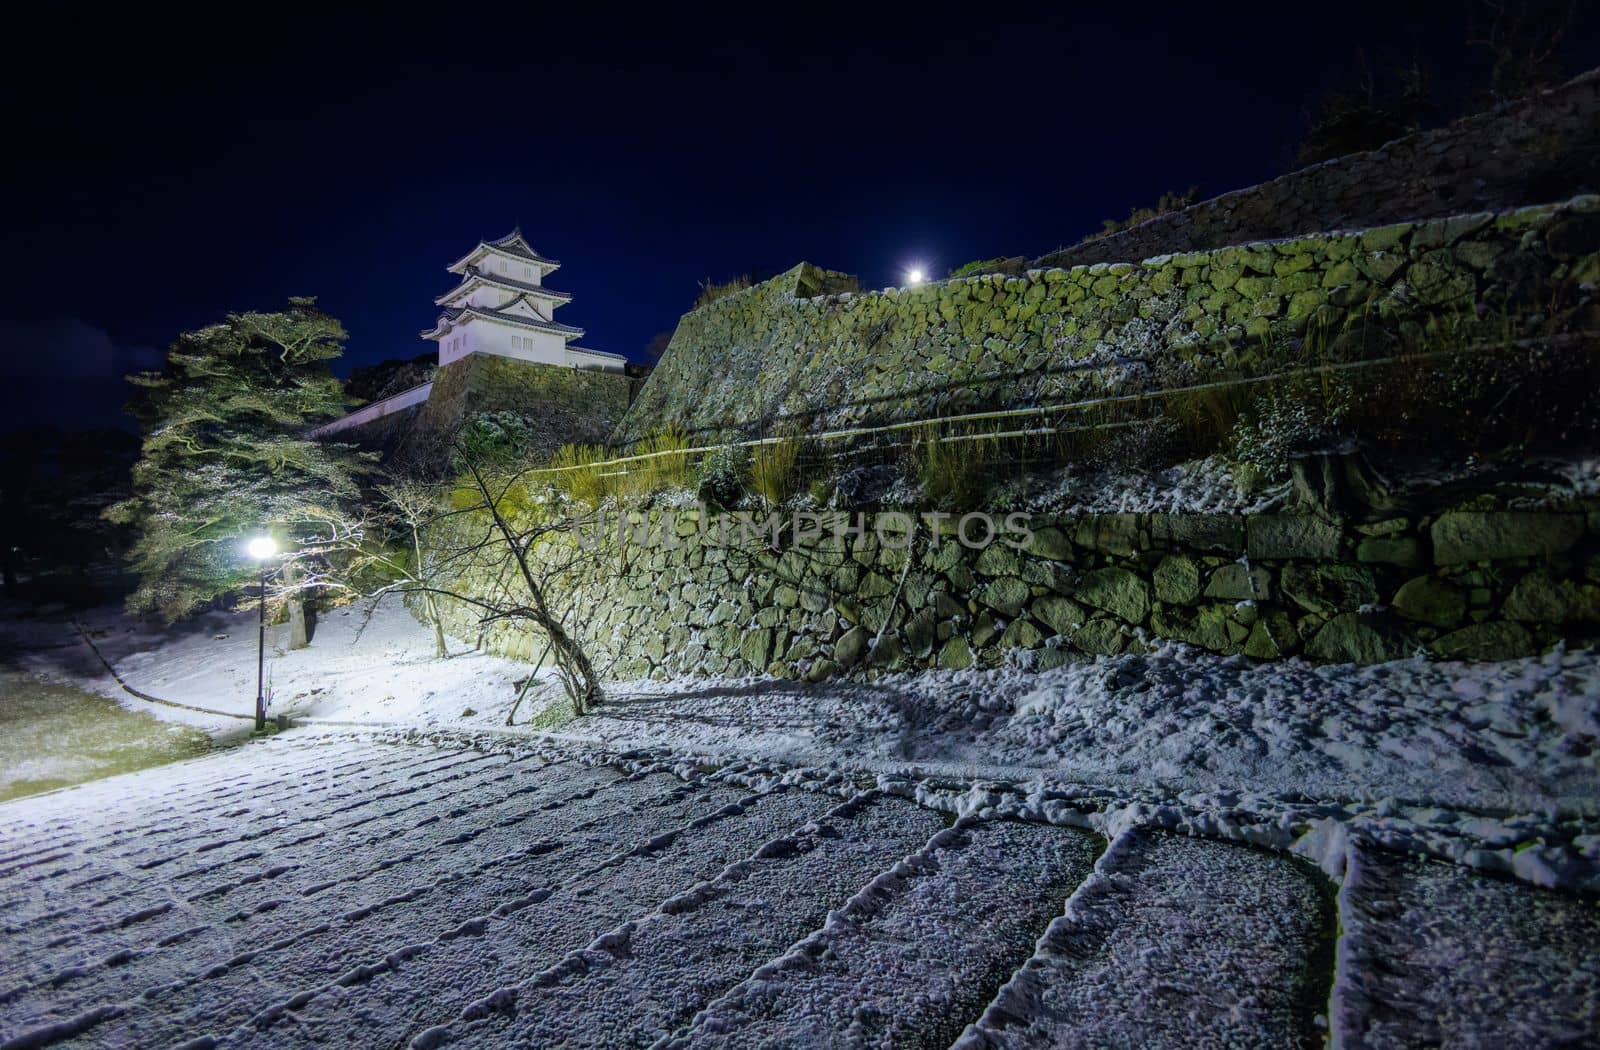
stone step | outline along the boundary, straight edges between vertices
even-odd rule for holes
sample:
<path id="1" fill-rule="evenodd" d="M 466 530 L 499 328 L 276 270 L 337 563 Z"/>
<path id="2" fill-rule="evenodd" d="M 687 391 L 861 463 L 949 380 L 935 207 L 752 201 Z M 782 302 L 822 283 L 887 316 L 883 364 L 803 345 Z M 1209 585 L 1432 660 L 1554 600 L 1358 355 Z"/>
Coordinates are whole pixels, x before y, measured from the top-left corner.
<path id="1" fill-rule="evenodd" d="M 1068 895 L 1089 875 L 1105 843 L 1099 835 L 1073 829 L 1006 821 L 959 825 L 863 889 L 817 931 L 704 1009 L 672 1043 L 678 1047 L 944 1046 L 954 1039 L 1030 952 L 1041 932 L 1060 911 Z"/>
<path id="2" fill-rule="evenodd" d="M 1331 895 L 1321 874 L 1305 863 L 1247 847 L 1151 832 L 1128 832 L 1119 836 L 1041 939 L 1037 950 L 955 1044 L 961 1048 L 1216 1046 L 1253 1047 L 1321 1046 L 1322 1032 L 1315 1020 L 1324 1006 L 1334 930 Z"/>
<path id="3" fill-rule="evenodd" d="M 1600 1028 L 1600 902 L 1487 876 L 1459 866 L 1357 848 L 1352 854 L 1339 900 L 1342 930 L 1331 1014 L 1336 1047 L 1482 1046 L 1498 1048 L 1594 1045 Z"/>
<path id="4" fill-rule="evenodd" d="M 769 842 L 749 858 L 729 866 L 715 878 L 663 903 L 655 912 L 619 926 L 535 977 L 495 994 L 463 1021 L 422 1033 L 411 1045 L 417 1050 L 438 1046 L 493 1047 L 516 1045 L 617 1047 L 648 1045 L 678 1030 L 706 1005 L 818 926 L 857 890 L 946 828 L 942 816 L 910 802 L 869 793 L 850 801 L 796 834 Z"/>
<path id="5" fill-rule="evenodd" d="M 469 935 L 441 937 L 392 968 L 385 968 L 360 983 L 330 987 L 312 995 L 297 993 L 279 1009 L 270 1008 L 227 1035 L 228 1048 L 279 1047 L 290 1041 L 308 1041 L 322 1047 L 404 1046 L 415 1034 L 458 1017 L 466 1007 L 551 966 L 624 920 L 646 914 L 663 901 L 719 874 L 726 865 L 752 854 L 764 843 L 792 832 L 831 809 L 839 800 L 819 793 L 789 789 L 750 797 L 709 819 L 687 826 L 675 835 L 617 844 L 621 852 L 588 867 L 573 865 L 550 893 L 483 916 L 468 925 Z"/>
<path id="6" fill-rule="evenodd" d="M 423 844 L 371 867 L 360 857 L 351 871 L 336 852 L 322 863 L 320 883 L 263 891 L 256 912 L 201 925 L 191 935 L 157 943 L 154 950 L 122 964 L 113 960 L 65 983 L 42 982 L 10 1004 L 0 1038 L 99 1016 L 89 1041 L 161 1046 L 206 1032 L 226 1032 L 274 1004 L 335 982 L 361 980 L 370 970 L 498 909 L 561 884 L 567 870 L 587 867 L 630 845 L 711 815 L 746 795 L 738 790 L 692 786 L 666 774 L 605 783 L 565 783 L 570 771 L 549 768 L 529 774 L 533 780 L 544 774 L 553 797 L 541 802 L 496 805 L 492 797 L 464 795 L 458 800 L 474 817 L 458 834 Z"/>

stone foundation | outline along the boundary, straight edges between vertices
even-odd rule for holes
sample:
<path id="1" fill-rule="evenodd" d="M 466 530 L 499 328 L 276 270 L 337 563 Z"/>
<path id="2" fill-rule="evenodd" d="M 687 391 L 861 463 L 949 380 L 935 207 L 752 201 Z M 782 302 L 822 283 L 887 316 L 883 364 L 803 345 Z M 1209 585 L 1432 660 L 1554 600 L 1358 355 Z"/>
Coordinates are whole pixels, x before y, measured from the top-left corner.
<path id="1" fill-rule="evenodd" d="M 1357 524 L 1308 515 L 1112 514 L 1026 519 L 1032 537 L 1022 550 L 999 541 L 979 550 L 962 545 L 946 521 L 939 534 L 918 524 L 907 549 L 905 515 L 867 516 L 863 534 L 834 534 L 851 523 L 839 515 L 823 516 L 823 533 L 776 549 L 696 511 L 635 513 L 635 523 L 650 522 L 651 542 L 604 545 L 557 607 L 574 611 L 576 627 L 607 676 L 768 673 L 817 680 L 845 673 L 1021 664 L 1041 669 L 1176 639 L 1219 653 L 1267 659 L 1297 654 L 1318 662 L 1376 662 L 1424 652 L 1441 659 L 1501 659 L 1537 653 L 1556 643 L 1589 644 L 1600 635 L 1600 500 L 1557 511 L 1526 511 L 1473 505 L 1429 515 Z M 494 650 L 531 661 L 544 649 L 543 638 L 523 628 L 500 626 L 484 639 Z M 451 604 L 449 627 L 459 637 L 477 636 L 476 616 L 465 604 Z M 472 593 L 487 593 L 498 581 L 476 577 L 459 582 Z"/>

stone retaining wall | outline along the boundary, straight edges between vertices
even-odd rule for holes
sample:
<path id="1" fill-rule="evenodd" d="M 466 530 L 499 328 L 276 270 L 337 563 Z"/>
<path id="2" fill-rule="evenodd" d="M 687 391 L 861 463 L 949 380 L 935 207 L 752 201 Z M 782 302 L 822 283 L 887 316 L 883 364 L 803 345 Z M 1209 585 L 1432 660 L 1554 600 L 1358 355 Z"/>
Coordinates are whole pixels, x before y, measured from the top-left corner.
<path id="1" fill-rule="evenodd" d="M 1405 136 L 1380 148 L 1331 160 L 1155 218 L 1118 232 L 1048 254 L 1033 264 L 1041 267 L 1136 261 L 1163 254 L 1209 249 L 1248 241 L 1295 236 L 1313 232 L 1372 227 L 1397 222 L 1553 201 L 1600 189 L 1600 71 L 1589 72 L 1558 88 L 1468 117 L 1445 128 Z"/>
<path id="2" fill-rule="evenodd" d="M 1564 324 L 1594 328 L 1596 283 L 1600 281 L 1600 197 L 1581 197 L 1564 204 L 1392 225 L 1357 233 L 1319 235 L 1120 263 L 1036 270 L 1019 277 L 988 275 L 868 294 L 806 294 L 829 283 L 808 265 L 684 315 L 664 356 L 617 430 L 624 446 L 671 424 L 706 442 L 767 434 L 784 421 L 811 432 L 1160 389 L 1216 374 L 1251 375 L 1304 365 L 1438 348 L 1441 329 L 1464 341 L 1504 338 L 1507 322 L 1536 317 L 1545 335 Z"/>
<path id="3" fill-rule="evenodd" d="M 448 457 L 448 447 L 462 425 L 481 413 L 507 411 L 525 416 L 539 425 L 540 447 L 534 451 L 547 455 L 568 442 L 603 442 L 627 410 L 634 380 L 625 375 L 530 362 L 486 354 L 473 354 L 438 368 L 428 400 L 405 416 L 406 423 L 392 427 L 400 459 L 439 463 Z"/>
<path id="4" fill-rule="evenodd" d="M 1539 652 L 1561 639 L 1580 645 L 1600 637 L 1600 501 L 1576 502 L 1561 511 L 1527 511 L 1488 506 L 1485 501 L 1433 515 L 1356 525 L 1309 515 L 1113 514 L 1027 520 L 1033 536 L 1022 550 L 998 541 L 978 551 L 961 544 L 945 522 L 939 535 L 919 524 L 907 549 L 905 516 L 868 516 L 861 534 L 839 534 L 848 519 L 827 517 L 820 534 L 777 550 L 695 511 L 635 513 L 635 522 L 650 521 L 651 543 L 610 544 L 594 556 L 576 590 L 557 601 L 610 676 L 767 673 L 816 680 L 848 672 L 998 666 L 1011 659 L 1040 669 L 1175 638 L 1220 653 L 1271 659 L 1296 653 L 1320 662 L 1376 662 L 1424 651 L 1445 659 L 1500 659 Z M 485 639 L 492 649 L 530 661 L 539 655 L 544 639 L 523 627 L 500 626 Z M 448 609 L 452 633 L 473 638 L 479 633 L 473 610 L 461 603 Z M 499 581 L 481 577 L 456 583 L 485 594 Z"/>

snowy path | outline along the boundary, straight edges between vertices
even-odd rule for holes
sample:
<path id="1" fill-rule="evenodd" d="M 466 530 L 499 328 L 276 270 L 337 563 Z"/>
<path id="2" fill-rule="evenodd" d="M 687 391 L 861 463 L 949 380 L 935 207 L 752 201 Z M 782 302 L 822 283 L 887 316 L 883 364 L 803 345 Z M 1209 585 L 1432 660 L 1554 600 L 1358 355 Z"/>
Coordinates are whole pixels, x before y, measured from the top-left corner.
<path id="1" fill-rule="evenodd" d="M 597 762 L 593 753 L 543 743 L 479 751 L 452 739 L 403 743 L 308 728 L 200 758 L 0 806 L 0 1047 L 187 1045 L 191 1047 L 604 1045 L 835 1046 L 1293 1045 L 1320 1041 L 1331 996 L 1334 1030 L 1349 1046 L 1436 1042 L 1529 1045 L 1592 1037 L 1600 994 L 1600 911 L 1588 900 L 1360 848 L 1341 894 L 1309 863 L 1245 846 L 1133 828 L 1109 847 L 1096 833 L 1051 824 L 952 817 L 850 776 L 811 776 L 814 790 L 745 769 Z"/>
<path id="2" fill-rule="evenodd" d="M 1342 1044 L 1350 1047 L 1395 1048 L 1419 1045 L 1524 1047 L 1595 1046 L 1600 1020 L 1600 903 L 1533 889 L 1436 862 L 1359 851 L 1342 893 L 1344 930 L 1333 1002 L 1333 1020 Z"/>
<path id="3" fill-rule="evenodd" d="M 1314 871 L 1302 862 L 1254 852 L 1248 848 L 1158 834 L 1121 834 L 1042 939 L 1036 953 L 960 1042 L 964 1050 L 1057 1046 L 1220 1045 L 1267 1048 L 1319 1044 L 1313 1024 L 1326 985 L 1322 947 L 1334 936 L 1333 915 Z"/>

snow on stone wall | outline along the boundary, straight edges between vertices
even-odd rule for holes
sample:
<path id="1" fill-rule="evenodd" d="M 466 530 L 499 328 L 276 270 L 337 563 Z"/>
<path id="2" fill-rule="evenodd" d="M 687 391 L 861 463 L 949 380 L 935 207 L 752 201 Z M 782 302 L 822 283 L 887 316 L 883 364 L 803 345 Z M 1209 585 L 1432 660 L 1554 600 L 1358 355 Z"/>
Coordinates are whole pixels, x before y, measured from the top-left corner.
<path id="1" fill-rule="evenodd" d="M 1301 366 L 1438 348 L 1438 331 L 1448 324 L 1453 339 L 1470 342 L 1505 338 L 1507 319 L 1542 318 L 1544 335 L 1592 322 L 1600 273 L 1600 196 L 1500 213 L 1489 212 L 1151 258 L 1144 261 L 1033 270 L 1022 276 L 986 275 L 871 293 L 815 294 L 829 275 L 806 264 L 683 316 L 662 360 L 617 430 L 623 445 L 675 424 L 702 442 L 765 435 L 781 422 L 796 421 L 811 432 L 1163 389 L 1218 375 L 1253 375 Z"/>
<path id="2" fill-rule="evenodd" d="M 903 542 L 904 518 L 867 516 L 864 535 L 841 535 L 827 516 L 820 535 L 777 550 L 730 525 L 726 536 L 697 510 L 635 512 L 635 522 L 650 521 L 650 540 L 607 545 L 589 561 L 576 590 L 556 600 L 607 673 L 618 676 L 766 673 L 819 680 L 847 671 L 994 666 L 1013 660 L 1045 670 L 1072 660 L 1136 649 L 1158 639 L 1177 639 L 1221 653 L 1270 658 L 1299 654 L 1318 662 L 1380 662 L 1423 650 L 1440 659 L 1501 659 L 1538 652 L 1561 640 L 1584 645 L 1600 637 L 1600 501 L 1573 502 L 1560 512 L 1489 509 L 1481 498 L 1469 508 L 1358 525 L 1312 515 L 1120 513 L 1031 519 L 1032 541 L 1022 550 L 997 541 L 979 551 L 920 525 L 909 555 Z M 514 658 L 537 659 L 545 640 L 509 624 L 486 637 L 489 646 Z M 453 633 L 470 638 L 479 634 L 474 609 L 461 604 L 449 609 Z M 486 593 L 505 584 L 486 575 L 462 581 L 469 592 Z"/>
<path id="3" fill-rule="evenodd" d="M 1440 129 L 1404 136 L 1377 149 L 1349 155 L 1301 169 L 1260 185 L 1238 190 L 1041 257 L 1034 265 L 1066 267 L 1103 262 L 1136 262 L 1159 254 L 1186 252 L 1320 231 L 1359 229 L 1392 223 L 1562 200 L 1600 185 L 1600 69 L 1552 90 L 1503 104 Z"/>

